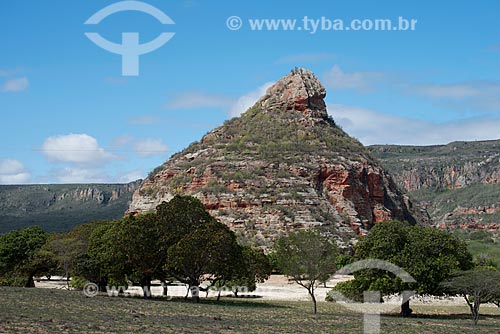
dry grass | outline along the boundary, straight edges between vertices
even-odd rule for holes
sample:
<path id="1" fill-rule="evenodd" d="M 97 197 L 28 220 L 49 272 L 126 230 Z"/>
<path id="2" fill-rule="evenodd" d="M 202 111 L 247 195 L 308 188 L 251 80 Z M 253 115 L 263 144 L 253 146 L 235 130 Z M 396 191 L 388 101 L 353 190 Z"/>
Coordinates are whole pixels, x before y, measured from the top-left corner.
<path id="1" fill-rule="evenodd" d="M 0 333 L 180 333 L 273 333 L 362 333 L 362 315 L 353 313 L 334 303 L 319 303 L 319 313 L 315 317 L 311 312 L 311 304 L 306 302 L 275 302 L 254 300 L 228 299 L 218 302 L 211 300 L 203 300 L 199 305 L 183 300 L 168 301 L 164 299 L 146 300 L 134 298 L 121 298 L 102 296 L 87 298 L 81 292 L 44 289 L 29 289 L 0 287 Z M 414 306 L 415 318 L 403 319 L 396 315 L 387 315 L 382 318 L 381 333 L 443 333 L 450 334 L 471 331 L 478 333 L 500 333 L 500 311 L 496 308 L 483 308 L 482 313 L 486 315 L 481 318 L 479 326 L 473 327 L 466 307 L 422 306 Z"/>

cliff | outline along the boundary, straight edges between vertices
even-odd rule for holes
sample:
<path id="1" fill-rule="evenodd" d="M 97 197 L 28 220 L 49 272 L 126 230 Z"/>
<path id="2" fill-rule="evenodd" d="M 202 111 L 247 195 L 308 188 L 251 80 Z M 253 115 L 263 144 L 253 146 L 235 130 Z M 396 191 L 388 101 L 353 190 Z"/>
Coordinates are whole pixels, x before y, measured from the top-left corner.
<path id="1" fill-rule="evenodd" d="M 126 184 L 91 184 L 57 185 L 30 185 L 0 186 L 0 233 L 27 227 L 31 225 L 38 225 L 50 232 L 62 232 L 67 231 L 73 226 L 96 220 L 116 219 L 121 218 L 131 202 L 132 194 L 138 187 L 141 180 Z"/>
<path id="2" fill-rule="evenodd" d="M 496 234 L 500 233 L 500 139 L 491 141 L 455 142 L 446 145 L 422 146 L 379 145 L 368 147 L 372 154 L 379 159 L 401 188 L 406 190 L 412 199 L 427 210 L 436 226 L 449 229 L 478 229 L 487 230 Z"/>

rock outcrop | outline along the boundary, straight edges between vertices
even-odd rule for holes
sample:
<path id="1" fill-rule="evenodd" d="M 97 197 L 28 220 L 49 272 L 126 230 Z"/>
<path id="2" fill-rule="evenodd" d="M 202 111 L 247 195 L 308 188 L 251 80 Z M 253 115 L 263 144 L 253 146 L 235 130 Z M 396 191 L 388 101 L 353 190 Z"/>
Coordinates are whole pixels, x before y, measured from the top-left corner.
<path id="1" fill-rule="evenodd" d="M 500 234 L 500 140 L 489 140 L 491 141 L 455 142 L 446 145 L 422 146 L 377 145 L 368 147 L 372 154 L 379 159 L 401 188 L 407 190 L 408 194 L 422 207 L 426 208 L 436 226 L 448 229 L 480 229 Z"/>
<path id="2" fill-rule="evenodd" d="M 213 215 L 232 228 L 243 238 L 254 244 L 265 247 L 271 245 L 274 240 L 292 230 L 320 226 L 340 243 L 351 243 L 359 235 L 366 233 L 375 223 L 390 219 L 401 219 L 415 223 L 424 217 L 400 191 L 391 178 L 360 143 L 343 132 L 328 115 L 324 99 L 326 91 L 313 73 L 304 69 L 297 69 L 274 84 L 258 102 L 240 117 L 234 118 L 208 133 L 198 142 L 192 144 L 186 149 L 174 155 L 161 166 L 153 171 L 134 194 L 128 213 L 136 213 L 152 210 L 163 201 L 168 201 L 176 194 L 191 194 L 202 200 Z"/>
<path id="3" fill-rule="evenodd" d="M 369 149 L 374 156 L 381 160 L 398 184 L 407 191 L 413 191 L 421 189 L 434 189 L 439 191 L 449 189 L 458 189 L 479 183 L 500 184 L 500 139 L 490 141 L 462 142 L 455 142 L 445 145 L 423 146 L 381 145 L 370 146 Z"/>
<path id="4" fill-rule="evenodd" d="M 127 184 L 86 184 L 22 185 L 0 185 L 0 234 L 11 230 L 24 228 L 35 224 L 40 226 L 49 232 L 65 232 L 74 226 L 96 220 L 120 219 L 130 204 L 132 194 L 139 186 L 141 179 Z"/>

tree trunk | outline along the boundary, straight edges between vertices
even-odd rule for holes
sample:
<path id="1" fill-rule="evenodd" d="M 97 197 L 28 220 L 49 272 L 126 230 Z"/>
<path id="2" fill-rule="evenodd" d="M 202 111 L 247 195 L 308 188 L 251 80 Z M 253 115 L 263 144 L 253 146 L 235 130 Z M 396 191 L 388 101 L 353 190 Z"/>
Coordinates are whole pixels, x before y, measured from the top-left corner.
<path id="1" fill-rule="evenodd" d="M 474 300 L 473 307 L 473 314 L 474 324 L 476 325 L 478 324 L 479 316 L 479 309 L 481 301 L 480 300 L 478 296 L 477 300 Z"/>
<path id="2" fill-rule="evenodd" d="M 308 291 L 311 297 L 313 304 L 313 314 L 317 314 L 317 302 L 314 294 L 314 290 L 313 289 L 309 290 L 308 288 Z"/>
<path id="3" fill-rule="evenodd" d="M 108 283 L 107 279 L 102 279 L 97 282 L 98 286 L 98 290 L 101 292 L 107 292 L 107 289 Z"/>
<path id="4" fill-rule="evenodd" d="M 162 296 L 164 296 L 168 297 L 168 285 L 164 282 L 162 282 Z"/>
<path id="5" fill-rule="evenodd" d="M 31 288 L 35 287 L 34 279 L 33 277 L 34 275 L 30 273 L 28 278 L 25 284 L 26 289 L 27 288 Z"/>
<path id="6" fill-rule="evenodd" d="M 413 311 L 410 307 L 410 303 L 409 300 L 404 302 L 401 305 L 401 313 L 400 313 L 402 317 L 410 317 Z"/>
<path id="7" fill-rule="evenodd" d="M 219 287 L 218 292 L 217 301 L 220 301 L 221 293 L 222 289 L 220 288 Z"/>

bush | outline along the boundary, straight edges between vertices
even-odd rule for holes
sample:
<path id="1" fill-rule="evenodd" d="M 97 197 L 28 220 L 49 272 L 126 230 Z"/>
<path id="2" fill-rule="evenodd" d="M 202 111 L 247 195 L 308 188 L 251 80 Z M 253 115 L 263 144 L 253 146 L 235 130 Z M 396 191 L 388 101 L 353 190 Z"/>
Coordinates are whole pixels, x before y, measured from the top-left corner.
<path id="1" fill-rule="evenodd" d="M 82 277 L 76 276 L 77 277 L 72 277 L 70 284 L 71 287 L 77 290 L 83 290 L 83 289 L 87 283 L 88 285 L 89 281 L 88 280 Z"/>

